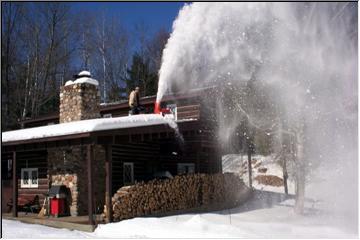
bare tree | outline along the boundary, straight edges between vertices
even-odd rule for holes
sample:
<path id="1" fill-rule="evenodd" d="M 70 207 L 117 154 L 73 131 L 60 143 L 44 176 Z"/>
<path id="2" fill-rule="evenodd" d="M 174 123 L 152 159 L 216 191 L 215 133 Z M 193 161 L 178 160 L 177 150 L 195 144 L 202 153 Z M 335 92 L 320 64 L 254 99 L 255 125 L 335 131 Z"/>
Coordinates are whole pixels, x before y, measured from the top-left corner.
<path id="1" fill-rule="evenodd" d="M 66 43 L 70 33 L 68 20 L 69 14 L 69 7 L 67 4 L 53 3 L 48 3 L 39 6 L 39 11 L 45 24 L 46 42 L 44 47 L 47 50 L 44 55 L 43 72 L 41 80 L 41 89 L 39 101 L 35 110 L 36 115 L 40 113 L 42 107 L 50 101 L 57 98 L 60 81 L 57 80 L 61 74 L 63 69 L 59 66 L 66 63 L 71 52 L 66 48 Z M 56 107 L 58 104 L 51 104 L 51 107 Z M 64 76 L 60 76 L 62 79 Z"/>
<path id="2" fill-rule="evenodd" d="M 22 4 L 9 2 L 3 2 L 2 5 L 2 73 L 2 105 L 4 108 L 2 112 L 2 129 L 8 129 L 12 125 L 16 124 L 16 117 L 13 116 L 13 111 L 10 111 L 14 105 L 13 96 L 10 91 L 15 88 L 13 85 L 15 77 L 15 66 L 18 60 L 17 58 L 18 54 L 19 42 L 16 37 L 19 33 L 19 29 L 21 25 L 23 9 L 21 5 Z"/>
<path id="3" fill-rule="evenodd" d="M 2 123 L 3 129 L 17 128 L 18 120 L 35 117 L 48 112 L 54 112 L 58 108 L 59 96 L 59 88 L 75 71 L 79 70 L 77 58 L 82 55 L 83 68 L 93 71 L 96 76 L 103 76 L 104 81 L 104 99 L 110 98 L 114 100 L 118 99 L 124 86 L 124 78 L 129 57 L 129 47 L 128 34 L 119 22 L 114 19 L 110 21 L 104 17 L 93 20 L 85 21 L 78 15 L 70 14 L 70 5 L 66 3 L 4 3 L 2 11 L 2 94 L 3 98 Z M 100 24 L 98 28 L 94 24 L 97 19 Z M 100 35 L 96 35 L 96 29 L 100 29 Z"/>
<path id="4" fill-rule="evenodd" d="M 170 35 L 168 31 L 167 31 L 163 28 L 159 29 L 154 35 L 154 37 L 149 40 L 146 47 L 147 53 L 148 58 L 149 56 L 150 62 L 150 67 L 151 71 L 158 72 L 161 66 L 162 58 L 163 51 Z"/>
<path id="5" fill-rule="evenodd" d="M 94 40 L 95 42 L 95 34 L 93 26 L 95 25 L 95 20 L 96 20 L 93 16 L 95 15 L 91 13 L 92 12 L 82 10 L 78 16 L 77 15 L 76 23 L 77 21 L 76 30 L 74 31 L 78 32 L 79 36 L 79 56 L 81 56 L 81 63 L 82 61 L 81 68 L 83 70 L 87 70 L 91 71 L 92 67 L 93 64 L 97 64 L 92 62 L 94 53 L 96 50 L 94 44 L 95 46 Z M 87 21 L 83 21 L 83 18 L 87 19 L 85 20 Z"/>
<path id="6" fill-rule="evenodd" d="M 102 90 L 102 94 L 103 102 L 120 100 L 124 87 L 124 80 L 126 73 L 126 68 L 129 57 L 129 48 L 128 33 L 117 18 L 113 17 L 111 18 L 107 18 L 103 15 L 96 20 L 96 29 L 93 38 L 93 45 L 95 50 L 91 56 L 92 61 L 101 62 L 101 64 L 94 65 L 92 69 L 97 76 L 101 76 L 102 80 L 100 83 Z"/>
<path id="7" fill-rule="evenodd" d="M 42 113 L 56 110 L 58 106 L 58 98 L 59 86 L 64 83 L 64 79 L 69 75 L 69 67 L 71 60 L 71 55 L 76 49 L 72 43 L 74 34 L 72 27 L 72 19 L 69 13 L 69 5 L 61 3 L 22 3 L 18 5 L 14 5 L 9 3 L 9 5 L 4 5 L 3 11 L 10 14 L 5 16 L 8 21 L 3 21 L 10 27 L 7 31 L 6 27 L 2 29 L 3 38 L 7 39 L 2 46 L 4 63 L 2 66 L 3 86 L 4 105 L 8 110 L 11 107 L 11 111 L 7 110 L 3 112 L 3 116 L 7 116 L 7 120 L 2 122 L 5 124 L 11 123 L 15 129 L 18 120 L 23 120 L 29 117 L 34 117 Z M 12 94 L 8 94 L 11 88 Z M 7 111 L 12 114 L 5 114 Z"/>

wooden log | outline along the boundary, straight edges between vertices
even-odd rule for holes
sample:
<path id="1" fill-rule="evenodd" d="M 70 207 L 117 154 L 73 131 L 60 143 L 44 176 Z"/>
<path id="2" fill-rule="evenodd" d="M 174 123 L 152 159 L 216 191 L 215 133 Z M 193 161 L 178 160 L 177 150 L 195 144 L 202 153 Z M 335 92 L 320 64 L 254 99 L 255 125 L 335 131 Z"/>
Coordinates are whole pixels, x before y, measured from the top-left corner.
<path id="1" fill-rule="evenodd" d="M 142 182 L 134 185 L 121 188 L 116 192 L 112 198 L 113 202 L 113 215 L 114 219 L 119 220 L 126 219 L 138 216 L 143 216 L 156 213 L 163 213 L 176 210 L 188 209 L 201 206 L 209 206 L 213 205 L 222 206 L 228 206 L 230 202 L 234 205 L 237 197 L 235 189 L 241 189 L 245 186 L 239 178 L 232 174 L 216 174 L 212 175 L 202 174 L 191 174 L 193 175 L 176 176 L 170 180 L 153 180 L 146 183 Z"/>

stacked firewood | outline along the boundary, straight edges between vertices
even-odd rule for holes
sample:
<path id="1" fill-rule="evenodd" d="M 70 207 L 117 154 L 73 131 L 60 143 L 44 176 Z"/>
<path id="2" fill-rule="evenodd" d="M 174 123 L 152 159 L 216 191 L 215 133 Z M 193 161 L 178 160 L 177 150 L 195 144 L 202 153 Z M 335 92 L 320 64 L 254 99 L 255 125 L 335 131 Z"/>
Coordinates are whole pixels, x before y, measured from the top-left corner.
<path id="1" fill-rule="evenodd" d="M 131 186 L 126 186 L 119 189 L 114 195 L 112 199 L 113 211 L 113 217 L 114 221 L 118 221 L 135 217 L 151 215 L 160 213 L 164 213 L 179 210 L 183 210 L 206 206 L 232 206 L 237 204 L 240 197 L 248 196 L 250 191 L 238 177 L 232 174 L 216 174 L 212 175 L 202 174 L 193 174 L 189 175 L 184 175 L 176 176 L 172 179 L 162 180 L 153 180 L 146 183 L 142 182 Z M 106 207 L 105 209 L 103 216 L 106 216 Z"/>

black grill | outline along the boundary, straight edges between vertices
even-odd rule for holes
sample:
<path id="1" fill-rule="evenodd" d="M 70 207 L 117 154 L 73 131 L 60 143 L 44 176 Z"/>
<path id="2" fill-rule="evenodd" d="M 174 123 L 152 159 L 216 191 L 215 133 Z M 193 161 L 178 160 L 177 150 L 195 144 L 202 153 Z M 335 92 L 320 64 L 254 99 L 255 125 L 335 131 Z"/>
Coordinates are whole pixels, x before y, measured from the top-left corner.
<path id="1" fill-rule="evenodd" d="M 50 190 L 49 191 L 49 196 L 50 198 L 54 197 L 59 198 L 66 198 L 69 193 L 69 189 L 64 185 L 60 185 L 56 186 L 51 186 Z"/>

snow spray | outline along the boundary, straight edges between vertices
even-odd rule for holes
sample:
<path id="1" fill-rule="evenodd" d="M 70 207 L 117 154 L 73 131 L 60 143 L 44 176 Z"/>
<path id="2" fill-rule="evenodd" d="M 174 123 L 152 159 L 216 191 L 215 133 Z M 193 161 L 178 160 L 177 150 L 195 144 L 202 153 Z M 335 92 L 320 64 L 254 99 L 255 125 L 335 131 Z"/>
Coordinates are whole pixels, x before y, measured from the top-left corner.
<path id="1" fill-rule="evenodd" d="M 358 112 L 357 99 L 357 2 L 341 3 L 244 3 L 196 3 L 184 5 L 173 25 L 173 30 L 163 52 L 162 64 L 159 73 L 159 82 L 156 102 L 160 103 L 164 95 L 174 89 L 184 91 L 196 88 L 217 85 L 219 88 L 246 85 L 253 79 L 256 86 L 261 86 L 265 93 L 271 93 L 277 100 L 275 105 L 279 107 L 279 112 L 286 117 L 286 126 L 293 126 L 301 119 L 305 126 L 306 165 L 310 170 L 306 180 L 308 184 L 305 196 L 323 199 L 327 210 L 338 214 L 336 218 L 345 225 L 357 227 L 358 193 L 357 181 L 358 171 L 357 116 Z M 228 106 L 221 101 L 227 96 L 220 91 L 218 107 L 219 137 L 223 143 L 227 141 L 229 133 L 236 132 L 240 117 L 245 114 L 256 125 L 268 125 L 268 136 L 272 136 L 272 127 L 277 124 L 257 111 L 245 112 L 239 98 L 238 105 Z"/>

